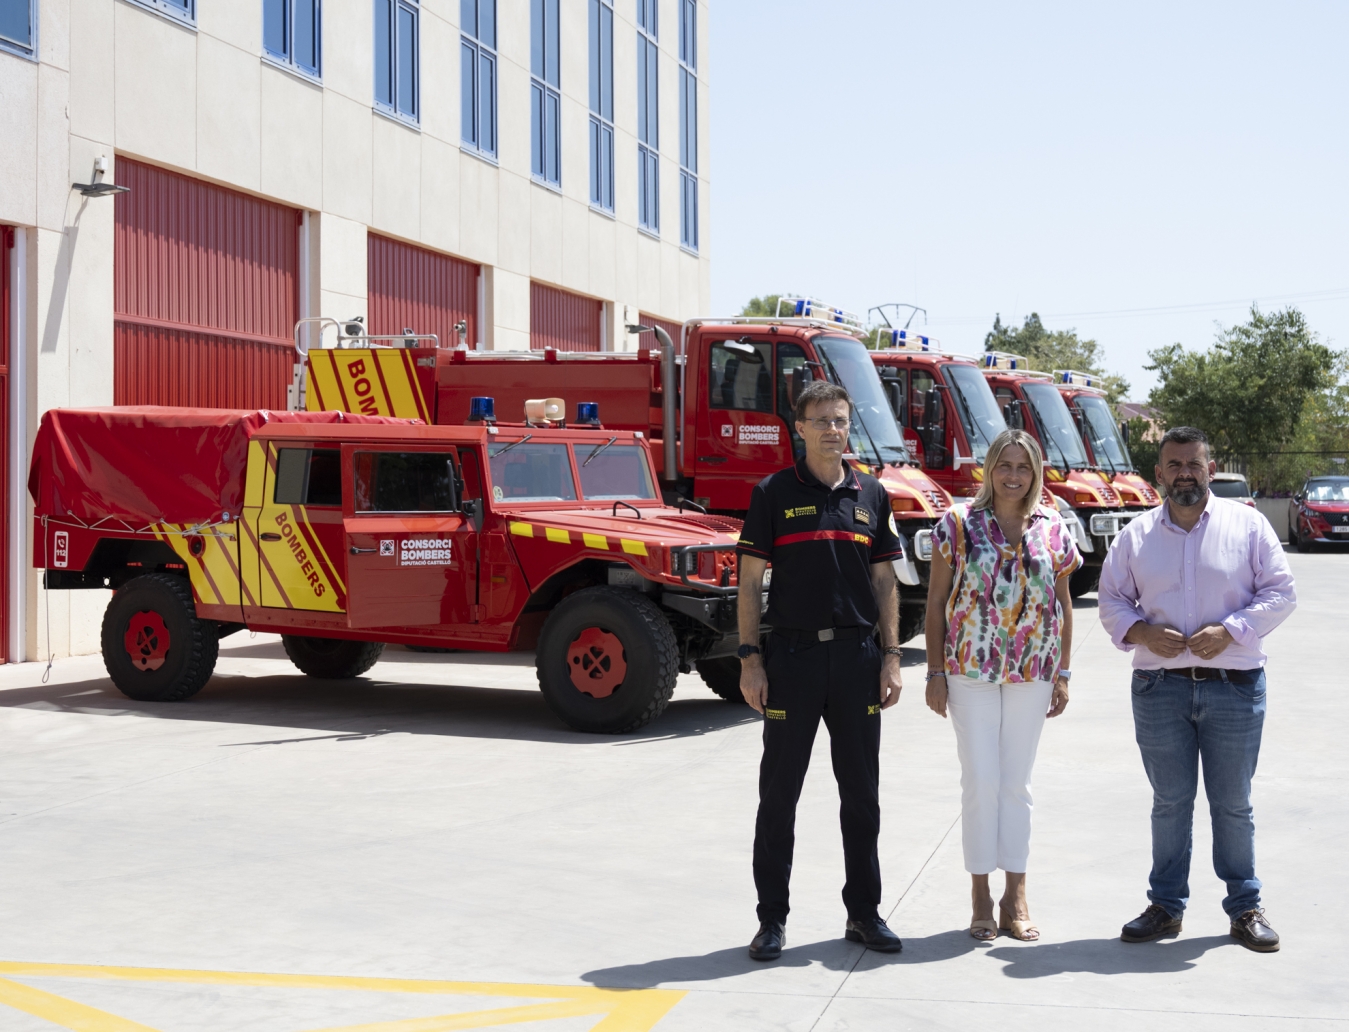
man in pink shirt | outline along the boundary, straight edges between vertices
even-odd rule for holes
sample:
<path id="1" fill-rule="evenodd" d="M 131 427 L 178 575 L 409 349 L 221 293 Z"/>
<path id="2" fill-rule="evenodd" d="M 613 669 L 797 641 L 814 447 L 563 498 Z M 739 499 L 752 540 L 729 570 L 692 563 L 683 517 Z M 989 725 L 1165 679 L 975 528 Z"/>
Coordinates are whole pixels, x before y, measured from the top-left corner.
<path id="1" fill-rule="evenodd" d="M 1208 484 L 1216 469 L 1203 431 L 1181 426 L 1164 434 L 1155 476 L 1167 501 L 1128 524 L 1108 552 L 1099 581 L 1100 620 L 1118 648 L 1133 652 L 1132 700 L 1137 742 L 1154 794 L 1151 822 L 1153 851 L 1148 908 L 1121 930 L 1125 942 L 1146 942 L 1179 933 L 1187 900 L 1194 804 L 1201 756 L 1212 821 L 1214 868 L 1229 890 L 1223 905 L 1231 921 L 1231 936 L 1252 951 L 1273 952 L 1280 942 L 1259 905 L 1261 884 L 1255 873 L 1251 781 L 1257 762 L 1266 705 L 1263 638 L 1287 618 L 1296 605 L 1293 579 L 1280 543 L 1267 519 L 1254 508 L 1210 494 Z"/>

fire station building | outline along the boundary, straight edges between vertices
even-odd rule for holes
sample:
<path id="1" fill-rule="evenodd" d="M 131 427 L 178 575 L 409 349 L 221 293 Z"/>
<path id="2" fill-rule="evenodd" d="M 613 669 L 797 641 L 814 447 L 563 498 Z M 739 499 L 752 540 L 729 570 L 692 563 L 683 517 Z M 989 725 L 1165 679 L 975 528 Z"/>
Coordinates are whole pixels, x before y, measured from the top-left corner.
<path id="1" fill-rule="evenodd" d="M 33 570 L 25 477 L 40 413 L 55 406 L 152 405 L 284 408 L 294 360 L 292 329 L 301 317 L 362 318 L 372 334 L 436 334 L 443 343 L 486 349 L 617 350 L 637 346 L 624 327 L 639 320 L 672 325 L 710 309 L 707 0 L 0 0 L 0 477 L 0 660 L 62 655 L 95 652 L 106 592 L 42 592 Z"/>

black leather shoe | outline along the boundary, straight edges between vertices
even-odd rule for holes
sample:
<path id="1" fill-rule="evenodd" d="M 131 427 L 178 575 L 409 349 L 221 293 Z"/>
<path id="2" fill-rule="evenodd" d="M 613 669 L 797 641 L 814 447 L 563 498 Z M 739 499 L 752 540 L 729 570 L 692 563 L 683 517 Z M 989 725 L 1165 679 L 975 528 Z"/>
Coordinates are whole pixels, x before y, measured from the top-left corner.
<path id="1" fill-rule="evenodd" d="M 1122 927 L 1121 941 L 1138 943 L 1151 941 L 1177 934 L 1182 930 L 1182 919 L 1173 917 L 1162 906 L 1153 903 L 1139 916 Z"/>
<path id="2" fill-rule="evenodd" d="M 1245 912 L 1231 922 L 1230 936 L 1249 949 L 1258 952 L 1274 952 L 1280 950 L 1280 937 L 1269 924 L 1262 909 L 1255 908 Z"/>
<path id="3" fill-rule="evenodd" d="M 748 953 L 751 959 L 762 961 L 777 960 L 786 944 L 784 924 L 772 921 L 763 921 L 758 932 L 751 942 Z"/>
<path id="4" fill-rule="evenodd" d="M 867 920 L 859 921 L 850 919 L 847 923 L 844 937 L 849 941 L 862 943 L 869 949 L 884 952 L 898 952 L 902 950 L 902 940 L 892 932 L 881 918 L 877 917 Z"/>

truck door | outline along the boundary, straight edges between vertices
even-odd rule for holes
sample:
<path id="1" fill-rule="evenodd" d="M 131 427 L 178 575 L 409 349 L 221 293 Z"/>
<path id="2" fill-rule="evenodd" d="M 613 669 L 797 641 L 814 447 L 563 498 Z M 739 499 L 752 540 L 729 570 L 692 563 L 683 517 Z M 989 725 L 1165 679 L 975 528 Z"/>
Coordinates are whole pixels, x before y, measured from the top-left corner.
<path id="1" fill-rule="evenodd" d="M 258 510 L 245 509 L 244 518 L 257 543 L 256 568 L 249 569 L 251 556 L 241 550 L 246 566 L 241 572 L 246 590 L 263 607 L 340 613 L 346 606 L 343 555 L 344 547 L 339 449 L 316 447 L 305 442 L 269 442 L 263 444 L 265 461 Z"/>
<path id="2" fill-rule="evenodd" d="M 377 445 L 343 445 L 342 450 L 343 503 L 348 589 L 347 624 L 353 628 L 392 628 L 466 624 L 472 621 L 476 588 L 475 535 L 473 526 L 460 509 L 459 490 L 461 479 L 456 450 L 447 446 Z"/>
<path id="3" fill-rule="evenodd" d="M 706 499 L 712 508 L 737 510 L 746 508 L 754 483 L 793 462 L 790 426 L 775 410 L 774 358 L 772 341 L 758 341 L 745 338 L 709 342 L 699 376 L 705 385 L 702 395 L 707 399 L 698 416 L 695 468 L 695 496 Z"/>

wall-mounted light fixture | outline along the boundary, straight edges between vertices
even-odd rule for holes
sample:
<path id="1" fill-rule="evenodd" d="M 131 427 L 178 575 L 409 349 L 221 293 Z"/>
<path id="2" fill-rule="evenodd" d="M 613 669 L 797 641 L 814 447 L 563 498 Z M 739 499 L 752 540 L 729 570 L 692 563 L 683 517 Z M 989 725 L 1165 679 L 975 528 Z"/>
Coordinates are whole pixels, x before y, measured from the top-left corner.
<path id="1" fill-rule="evenodd" d="M 84 196 L 89 197 L 100 197 L 129 192 L 131 188 L 101 181 L 108 168 L 107 156 L 101 155 L 95 159 L 92 181 L 86 184 L 78 183 L 72 184 L 73 188 Z"/>

